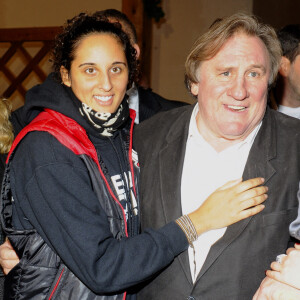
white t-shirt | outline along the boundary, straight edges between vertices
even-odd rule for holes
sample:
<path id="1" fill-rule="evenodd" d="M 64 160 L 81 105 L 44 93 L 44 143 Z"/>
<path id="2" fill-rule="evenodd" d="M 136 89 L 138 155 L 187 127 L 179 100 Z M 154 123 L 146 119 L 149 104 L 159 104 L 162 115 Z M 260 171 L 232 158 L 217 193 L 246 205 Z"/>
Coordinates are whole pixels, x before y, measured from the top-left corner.
<path id="1" fill-rule="evenodd" d="M 279 105 L 278 110 L 280 112 L 290 116 L 296 118 L 300 119 L 300 107 L 294 108 L 281 105 Z"/>

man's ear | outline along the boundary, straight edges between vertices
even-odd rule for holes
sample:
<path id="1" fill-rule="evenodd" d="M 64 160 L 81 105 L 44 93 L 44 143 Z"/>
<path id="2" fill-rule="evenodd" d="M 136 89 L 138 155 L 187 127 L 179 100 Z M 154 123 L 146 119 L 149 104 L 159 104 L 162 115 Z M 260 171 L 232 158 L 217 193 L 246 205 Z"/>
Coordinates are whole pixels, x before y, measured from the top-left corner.
<path id="1" fill-rule="evenodd" d="M 140 55 L 140 48 L 138 44 L 134 44 L 133 47 L 135 48 L 136 52 L 136 59 L 138 59 Z"/>
<path id="2" fill-rule="evenodd" d="M 279 74 L 284 77 L 288 77 L 290 71 L 291 63 L 289 59 L 287 57 L 283 56 L 282 55 L 281 59 L 279 71 Z"/>
<path id="3" fill-rule="evenodd" d="M 191 93 L 195 96 L 197 96 L 199 92 L 199 87 L 198 83 L 192 83 L 191 86 Z"/>
<path id="4" fill-rule="evenodd" d="M 69 76 L 69 72 L 67 70 L 64 66 L 61 66 L 60 71 L 61 76 L 63 84 L 64 84 L 69 87 L 71 87 L 71 80 Z"/>

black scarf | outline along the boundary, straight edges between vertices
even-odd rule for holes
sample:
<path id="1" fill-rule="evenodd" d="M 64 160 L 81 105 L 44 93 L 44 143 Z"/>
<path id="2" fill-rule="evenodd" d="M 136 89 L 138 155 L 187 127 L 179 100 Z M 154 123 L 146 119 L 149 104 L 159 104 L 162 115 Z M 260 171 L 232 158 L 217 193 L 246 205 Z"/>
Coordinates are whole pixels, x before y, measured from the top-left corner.
<path id="1" fill-rule="evenodd" d="M 69 89 L 69 92 L 79 110 L 80 113 L 96 130 L 101 135 L 106 137 L 113 136 L 113 133 L 117 131 L 129 118 L 129 111 L 128 96 L 126 95 L 117 110 L 113 113 L 104 113 L 98 112 L 94 110 L 86 104 L 79 100 L 75 95 L 71 89 Z"/>

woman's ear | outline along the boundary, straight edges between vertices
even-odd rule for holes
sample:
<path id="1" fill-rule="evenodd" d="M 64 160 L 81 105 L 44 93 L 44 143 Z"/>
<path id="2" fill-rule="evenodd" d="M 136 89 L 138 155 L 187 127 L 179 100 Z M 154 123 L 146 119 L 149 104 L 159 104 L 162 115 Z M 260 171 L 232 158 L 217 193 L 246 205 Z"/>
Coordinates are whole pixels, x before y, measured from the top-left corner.
<path id="1" fill-rule="evenodd" d="M 71 87 L 71 80 L 69 76 L 69 72 L 67 70 L 64 66 L 61 66 L 60 71 L 61 76 L 62 80 L 62 83 L 69 87 Z"/>

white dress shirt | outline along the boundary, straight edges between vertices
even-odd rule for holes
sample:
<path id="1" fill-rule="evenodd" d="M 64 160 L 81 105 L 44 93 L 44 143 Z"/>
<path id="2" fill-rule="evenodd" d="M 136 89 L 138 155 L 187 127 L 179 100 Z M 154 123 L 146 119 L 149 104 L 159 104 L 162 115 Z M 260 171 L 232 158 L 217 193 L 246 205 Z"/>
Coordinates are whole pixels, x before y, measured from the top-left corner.
<path id="1" fill-rule="evenodd" d="M 198 130 L 196 122 L 196 116 L 198 112 L 198 105 L 196 105 L 193 111 L 191 118 L 184 162 L 181 184 L 181 201 L 183 214 L 187 214 L 197 209 L 207 198 L 214 191 L 229 181 L 241 178 L 243 173 L 250 149 L 253 143 L 255 137 L 261 125 L 261 123 L 255 128 L 245 140 L 226 149 L 218 153 L 201 135 Z M 196 272 L 194 272 L 194 258 L 193 249 L 189 246 L 189 255 L 190 267 L 193 281 L 195 282 L 197 276 L 203 265 L 211 246 L 224 235 L 226 228 L 220 228 L 222 229 L 212 230 L 203 234 L 194 242 L 195 252 Z"/>

